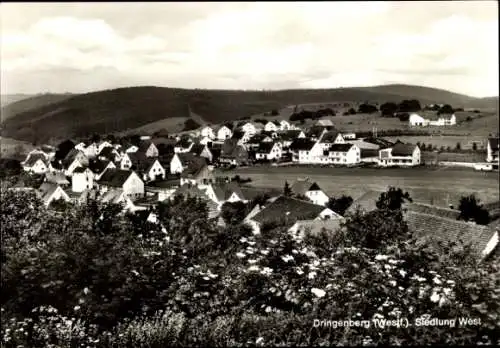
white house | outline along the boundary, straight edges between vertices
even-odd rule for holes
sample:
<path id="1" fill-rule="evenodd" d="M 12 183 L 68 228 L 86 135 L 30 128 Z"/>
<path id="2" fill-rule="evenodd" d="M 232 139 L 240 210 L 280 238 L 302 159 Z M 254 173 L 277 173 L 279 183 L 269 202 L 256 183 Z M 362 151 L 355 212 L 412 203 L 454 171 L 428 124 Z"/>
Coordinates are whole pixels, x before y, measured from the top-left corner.
<path id="1" fill-rule="evenodd" d="M 328 202 L 330 198 L 326 194 L 319 186 L 316 182 L 310 181 L 308 177 L 304 179 L 298 179 L 290 188 L 293 194 L 300 196 L 305 196 L 315 204 L 323 206 Z"/>
<path id="2" fill-rule="evenodd" d="M 180 158 L 178 154 L 174 154 L 170 161 L 170 173 L 173 174 L 177 174 L 182 173 L 182 172 L 184 169 L 184 167 Z"/>
<path id="3" fill-rule="evenodd" d="M 84 152 L 86 147 L 86 144 L 83 142 L 81 142 L 77 144 L 73 147 L 77 150 Z"/>
<path id="4" fill-rule="evenodd" d="M 107 169 L 103 174 L 98 182 L 99 187 L 101 192 L 105 192 L 111 189 L 122 189 L 125 195 L 132 198 L 135 197 L 140 197 L 144 195 L 144 183 L 139 176 L 133 171 L 126 171 L 118 169 Z"/>
<path id="5" fill-rule="evenodd" d="M 495 138 L 488 138 L 487 149 L 487 156 L 486 161 L 489 162 L 498 162 L 499 160 L 499 138 L 497 137 Z"/>
<path id="6" fill-rule="evenodd" d="M 152 141 L 148 140 L 143 140 L 139 145 L 137 153 L 138 152 L 143 153 L 147 157 L 158 157 L 159 153 L 159 151 L 155 144 Z"/>
<path id="7" fill-rule="evenodd" d="M 222 125 L 217 131 L 217 139 L 221 141 L 231 138 L 233 133 L 231 129 L 225 125 Z"/>
<path id="8" fill-rule="evenodd" d="M 345 141 L 341 133 L 340 133 L 336 131 L 330 131 L 323 133 L 318 141 L 320 146 L 323 151 L 327 150 L 334 144 L 345 144 Z"/>
<path id="9" fill-rule="evenodd" d="M 206 126 L 202 128 L 200 133 L 202 137 L 206 137 L 210 139 L 215 139 L 215 134 L 213 129 L 210 126 Z"/>
<path id="10" fill-rule="evenodd" d="M 125 153 L 121 159 L 119 167 L 123 170 L 127 170 L 131 168 L 133 164 L 132 159 L 130 155 L 132 153 Z"/>
<path id="11" fill-rule="evenodd" d="M 241 129 L 244 133 L 248 133 L 252 136 L 256 134 L 257 132 L 257 128 L 254 123 L 250 122 L 246 122 L 241 128 Z"/>
<path id="12" fill-rule="evenodd" d="M 45 182 L 40 186 L 39 191 L 41 198 L 45 205 L 45 206 L 49 206 L 53 201 L 62 200 L 69 202 L 70 198 L 68 195 L 59 185 L 51 183 Z"/>
<path id="13" fill-rule="evenodd" d="M 197 145 L 193 145 L 190 152 L 197 156 L 206 158 L 210 163 L 211 163 L 213 159 L 213 155 L 208 146 L 207 145 L 199 144 L 195 144 Z"/>
<path id="14" fill-rule="evenodd" d="M 217 209 L 219 210 L 225 202 L 236 202 L 241 201 L 245 203 L 247 202 L 238 184 L 234 182 L 229 182 L 231 183 L 216 184 L 200 185 L 200 188 L 204 190 L 206 195 L 213 201 L 217 204 Z"/>
<path id="15" fill-rule="evenodd" d="M 291 125 L 288 121 L 284 120 L 282 120 L 278 123 L 280 124 L 279 129 L 282 131 L 286 131 L 291 129 Z"/>
<path id="16" fill-rule="evenodd" d="M 199 144 L 205 145 L 209 145 L 208 144 L 213 142 L 213 139 L 209 137 L 203 137 L 199 140 Z"/>
<path id="17" fill-rule="evenodd" d="M 83 152 L 87 157 L 88 158 L 93 158 L 97 156 L 99 151 L 98 146 L 97 144 L 93 142 L 84 149 Z"/>
<path id="18" fill-rule="evenodd" d="M 280 131 L 280 126 L 281 126 L 279 122 L 271 121 L 270 121 L 265 125 L 264 130 L 267 132 L 277 132 L 279 129 Z"/>
<path id="19" fill-rule="evenodd" d="M 72 192 L 82 192 L 85 190 L 89 190 L 93 188 L 94 178 L 94 173 L 88 168 L 78 167 L 73 171 L 72 180 Z"/>
<path id="20" fill-rule="evenodd" d="M 22 164 L 24 171 L 25 171 L 37 174 L 42 174 L 47 172 L 50 171 L 51 166 L 47 158 L 44 154 L 37 153 L 33 153 L 35 154 L 30 155 Z"/>
<path id="21" fill-rule="evenodd" d="M 142 171 L 143 173 L 143 177 L 144 181 L 152 181 L 160 179 L 165 179 L 166 175 L 166 173 L 165 169 L 158 160 L 159 159 L 150 159 L 149 163 L 145 162 L 143 163 L 147 163 Z"/>
<path id="22" fill-rule="evenodd" d="M 427 126 L 429 122 L 427 122 L 429 121 L 418 114 L 414 113 L 411 113 L 409 117 L 409 122 L 410 126 Z"/>
<path id="23" fill-rule="evenodd" d="M 292 154 L 292 161 L 302 163 L 311 163 L 310 158 L 312 152 L 314 153 L 320 150 L 316 146 L 317 142 L 311 140 L 306 138 L 299 139 L 295 139 L 289 146 L 289 150 Z"/>
<path id="24" fill-rule="evenodd" d="M 272 142 L 268 142 L 264 143 L 264 142 L 259 145 L 259 146 L 256 151 L 255 155 L 257 160 L 263 159 L 268 160 L 277 160 L 281 158 L 282 156 L 282 147 L 281 143 L 277 142 L 273 143 Z"/>
<path id="25" fill-rule="evenodd" d="M 424 117 L 416 113 L 412 113 L 409 117 L 409 122 L 410 126 L 451 126 L 456 125 L 456 116 L 453 114 L 450 115 L 446 114 L 437 115 L 439 114 L 428 114 Z"/>
<path id="26" fill-rule="evenodd" d="M 298 162 L 302 164 L 316 164 L 323 163 L 325 162 L 324 158 L 326 157 L 324 154 L 323 146 L 318 142 L 314 142 L 313 146 L 309 149 L 305 148 L 306 149 L 301 149 L 298 153 Z"/>
<path id="27" fill-rule="evenodd" d="M 108 169 L 116 169 L 116 165 L 111 161 L 107 160 L 92 160 L 90 161 L 89 162 L 89 169 L 93 172 L 94 176 L 94 180 L 99 180 L 104 172 Z"/>
<path id="28" fill-rule="evenodd" d="M 421 154 L 419 147 L 415 145 L 409 144 L 405 144 L 398 142 L 393 147 L 385 149 L 381 149 L 379 152 L 379 165 L 386 167 L 391 166 L 416 166 L 420 164 L 420 160 Z"/>
<path id="29" fill-rule="evenodd" d="M 348 165 L 356 164 L 361 162 L 361 149 L 357 145 L 353 144 L 334 144 L 327 150 L 328 154 L 326 162 L 333 164 L 337 164 Z"/>
<path id="30" fill-rule="evenodd" d="M 103 141 L 99 143 L 97 150 L 97 154 L 100 154 L 103 149 L 107 147 L 113 147 L 113 146 L 110 142 L 106 141 Z"/>

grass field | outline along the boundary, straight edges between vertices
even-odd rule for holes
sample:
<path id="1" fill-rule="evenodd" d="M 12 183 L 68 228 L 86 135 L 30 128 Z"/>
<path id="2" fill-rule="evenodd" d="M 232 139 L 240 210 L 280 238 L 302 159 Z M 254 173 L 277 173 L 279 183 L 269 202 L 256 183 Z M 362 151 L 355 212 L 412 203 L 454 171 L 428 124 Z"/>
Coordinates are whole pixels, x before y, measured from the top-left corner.
<path id="1" fill-rule="evenodd" d="M 182 131 L 184 127 L 184 122 L 189 118 L 185 117 L 174 117 L 172 118 L 168 118 L 157 121 L 135 128 L 131 129 L 121 132 L 117 132 L 118 135 L 137 134 L 151 134 L 162 129 L 166 129 L 169 133 L 174 133 Z"/>
<path id="2" fill-rule="evenodd" d="M 2 158 L 9 158 L 24 159 L 25 155 L 35 148 L 31 144 L 26 142 L 4 137 L 0 137 L 0 141 L 1 155 Z"/>
<path id="3" fill-rule="evenodd" d="M 472 142 L 482 142 L 479 144 L 477 149 L 486 149 L 487 143 L 487 138 L 480 136 L 469 135 L 459 136 L 438 136 L 409 136 L 387 137 L 383 137 L 383 138 L 393 142 L 399 140 L 406 143 L 410 143 L 414 144 L 421 143 L 436 145 L 439 149 L 442 146 L 447 147 L 449 146 L 453 149 L 455 149 L 457 143 L 460 143 L 462 149 L 472 149 Z"/>
<path id="4" fill-rule="evenodd" d="M 351 168 L 261 167 L 251 167 L 247 168 L 240 168 L 233 171 L 220 173 L 222 176 L 236 175 L 252 178 L 252 186 L 267 188 L 283 188 L 285 181 L 292 183 L 299 177 L 308 177 L 319 184 L 322 189 L 329 195 L 338 196 L 344 194 L 349 195 L 356 199 L 368 191 L 373 190 L 382 192 L 389 186 L 401 187 L 409 192 L 414 201 L 419 202 L 444 206 L 451 204 L 457 205 L 461 196 L 474 194 L 484 202 L 491 202 L 499 199 L 498 187 L 499 181 L 497 172 L 476 172 L 471 169 L 461 169 L 441 167 L 437 168 L 387 169 Z"/>

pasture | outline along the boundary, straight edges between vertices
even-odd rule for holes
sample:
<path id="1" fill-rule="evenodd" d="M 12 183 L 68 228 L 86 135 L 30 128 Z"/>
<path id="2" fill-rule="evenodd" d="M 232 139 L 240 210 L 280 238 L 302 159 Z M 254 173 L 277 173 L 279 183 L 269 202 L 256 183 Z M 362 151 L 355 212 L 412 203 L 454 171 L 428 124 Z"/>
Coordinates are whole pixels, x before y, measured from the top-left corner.
<path id="1" fill-rule="evenodd" d="M 398 140 L 402 141 L 402 142 L 414 144 L 421 143 L 429 144 L 437 146 L 438 150 L 442 146 L 446 147 L 450 147 L 455 150 L 457 143 L 460 143 L 462 149 L 472 149 L 473 142 L 477 142 L 477 150 L 486 149 L 487 143 L 487 138 L 482 136 L 472 135 L 457 136 L 441 135 L 432 135 L 428 136 L 406 136 L 386 137 L 382 137 L 385 139 L 392 142 L 396 142 Z"/>
<path id="2" fill-rule="evenodd" d="M 17 140 L 12 138 L 0 137 L 0 141 L 1 155 L 2 158 L 9 158 L 24 159 L 29 152 L 34 149 L 34 146 L 27 142 Z"/>
<path id="3" fill-rule="evenodd" d="M 291 184 L 298 178 L 309 177 L 312 181 L 316 181 L 329 196 L 349 195 L 356 199 L 368 191 L 372 190 L 381 192 L 386 190 L 388 186 L 400 187 L 409 192 L 414 201 L 442 206 L 447 206 L 451 204 L 457 205 L 461 196 L 474 194 L 483 202 L 491 202 L 499 199 L 498 186 L 498 172 L 476 172 L 471 169 L 462 169 L 442 167 L 432 168 L 425 167 L 398 169 L 350 168 L 302 167 L 269 167 L 257 167 L 239 168 L 229 172 L 223 172 L 219 175 L 238 175 L 252 179 L 251 184 L 256 187 L 283 189 L 286 180 Z"/>

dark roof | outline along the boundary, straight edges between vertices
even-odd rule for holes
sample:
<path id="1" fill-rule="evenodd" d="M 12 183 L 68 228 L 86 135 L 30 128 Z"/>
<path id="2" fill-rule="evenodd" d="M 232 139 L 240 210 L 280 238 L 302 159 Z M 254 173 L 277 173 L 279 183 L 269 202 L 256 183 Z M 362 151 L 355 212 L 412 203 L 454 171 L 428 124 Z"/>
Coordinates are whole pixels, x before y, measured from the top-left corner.
<path id="1" fill-rule="evenodd" d="M 334 143 L 339 133 L 338 131 L 329 131 L 325 133 L 324 133 L 322 137 L 321 138 L 320 143 Z"/>
<path id="2" fill-rule="evenodd" d="M 367 137 L 369 138 L 364 138 L 363 141 L 369 143 L 380 146 L 382 148 L 388 148 L 394 145 L 395 144 L 391 142 L 384 139 L 371 137 Z"/>
<path id="3" fill-rule="evenodd" d="M 191 139 L 187 138 L 182 138 L 184 139 L 179 140 L 175 146 L 176 147 L 185 148 L 189 148 L 189 146 L 193 143 Z"/>
<path id="4" fill-rule="evenodd" d="M 282 219 L 287 218 L 290 223 L 293 223 L 297 220 L 304 220 L 315 219 L 326 207 L 318 205 L 305 201 L 283 196 L 280 196 L 275 200 L 264 208 L 251 219 L 261 224 L 274 222 L 278 222 Z"/>
<path id="5" fill-rule="evenodd" d="M 493 152 L 499 150 L 499 138 L 488 138 L 488 141 Z"/>
<path id="6" fill-rule="evenodd" d="M 238 140 L 242 139 L 245 134 L 245 132 L 241 131 L 237 131 L 233 132 L 233 134 L 231 138 L 234 139 Z"/>
<path id="7" fill-rule="evenodd" d="M 189 165 L 191 162 L 195 161 L 196 155 L 190 152 L 186 152 L 184 153 L 177 153 L 177 155 L 183 166 Z"/>
<path id="8" fill-rule="evenodd" d="M 94 173 L 99 174 L 103 172 L 105 170 L 108 165 L 110 161 L 108 160 L 100 160 L 96 159 L 98 160 L 90 160 L 89 163 L 89 169 Z"/>
<path id="9" fill-rule="evenodd" d="M 191 149 L 190 152 L 194 154 L 199 156 L 202 153 L 206 146 L 201 144 L 194 144 Z"/>
<path id="10" fill-rule="evenodd" d="M 216 196 L 219 201 L 225 201 L 229 199 L 233 193 L 236 193 L 241 199 L 245 199 L 243 192 L 241 190 L 240 186 L 235 182 L 231 182 L 227 183 L 217 184 L 212 185 L 212 187 Z"/>
<path id="11" fill-rule="evenodd" d="M 39 190 L 41 194 L 42 197 L 41 197 L 44 202 L 47 202 L 51 195 L 58 189 L 59 185 L 57 184 L 46 182 L 44 182 L 39 188 Z"/>
<path id="12" fill-rule="evenodd" d="M 44 155 L 40 153 L 33 153 L 35 154 L 31 154 L 27 160 L 25 161 L 23 165 L 26 166 L 30 167 L 34 165 L 38 160 L 42 160 L 43 163 L 47 165 L 47 157 Z"/>
<path id="13" fill-rule="evenodd" d="M 153 164 L 157 161 L 157 158 L 147 157 L 144 152 L 138 152 L 134 153 L 129 153 L 127 154 L 131 160 L 132 164 L 138 171 L 142 172 L 149 171 L 149 170 Z"/>
<path id="14" fill-rule="evenodd" d="M 117 169 L 113 168 L 114 169 L 107 169 L 103 174 L 99 181 L 99 184 L 109 186 L 116 187 L 120 187 L 120 189 L 133 172 L 131 171 Z"/>
<path id="15" fill-rule="evenodd" d="M 73 172 L 74 173 L 81 173 L 85 172 L 86 168 L 80 166 L 76 168 L 75 168 Z"/>
<path id="16" fill-rule="evenodd" d="M 115 154 L 116 150 L 111 146 L 106 146 L 100 151 L 99 156 L 102 156 L 112 160 L 115 158 Z"/>
<path id="17" fill-rule="evenodd" d="M 77 149 L 73 148 L 66 156 L 63 160 L 62 163 L 65 167 L 69 166 L 75 159 L 78 154 L 83 152 Z"/>
<path id="18" fill-rule="evenodd" d="M 267 137 L 272 137 L 269 135 L 263 133 L 265 132 L 260 132 L 262 133 L 258 133 L 251 137 L 248 142 L 250 144 L 258 144 L 262 142 L 262 140 L 266 138 Z"/>
<path id="19" fill-rule="evenodd" d="M 360 156 L 361 158 L 374 157 L 378 157 L 379 153 L 379 150 L 375 149 L 360 149 Z"/>
<path id="20" fill-rule="evenodd" d="M 411 144 L 397 143 L 392 147 L 392 156 L 411 156 L 416 146 L 416 145 Z"/>
<path id="21" fill-rule="evenodd" d="M 143 152 L 145 153 L 153 143 L 152 141 L 148 139 L 149 140 L 142 140 L 139 145 L 138 148 L 139 148 L 138 152 Z"/>
<path id="22" fill-rule="evenodd" d="M 174 188 L 180 186 L 180 177 L 174 177 L 176 178 L 171 178 L 164 180 L 151 182 L 147 184 L 148 187 L 157 188 Z"/>
<path id="23" fill-rule="evenodd" d="M 282 132 L 279 134 L 279 138 L 282 140 L 288 141 L 292 141 L 295 139 L 297 139 L 301 132 L 301 130 L 289 130 L 287 131 Z"/>
<path id="24" fill-rule="evenodd" d="M 322 189 L 319 186 L 316 182 L 312 182 L 308 179 L 298 179 L 291 187 L 291 191 L 295 194 L 300 195 L 304 195 L 306 192 L 311 191 L 318 191 Z"/>
<path id="25" fill-rule="evenodd" d="M 366 212 L 370 212 L 376 209 L 376 202 L 380 196 L 381 192 L 375 191 L 368 191 L 360 197 L 355 200 L 347 210 L 348 213 L 354 213 L 358 207 L 360 211 Z"/>
<path id="26" fill-rule="evenodd" d="M 451 209 L 422 203 L 405 203 L 404 208 L 412 212 L 428 214 L 442 217 L 449 218 L 455 220 L 459 217 L 460 211 L 455 209 Z"/>
<path id="27" fill-rule="evenodd" d="M 427 236 L 437 241 L 456 241 L 461 238 L 467 244 L 471 244 L 473 248 L 479 256 L 495 233 L 495 231 L 492 227 L 478 225 L 458 220 L 435 215 L 412 211 L 405 211 L 405 217 L 409 230 L 413 232 L 418 236 Z"/>
<path id="28" fill-rule="evenodd" d="M 307 137 L 314 137 L 318 138 L 323 132 L 326 128 L 322 126 L 313 126 L 311 127 L 310 127 L 306 134 Z"/>
<path id="29" fill-rule="evenodd" d="M 206 158 L 202 157 L 194 157 L 192 161 L 188 164 L 187 168 L 184 169 L 181 174 L 181 177 L 186 178 L 196 178 L 206 167 L 207 169 L 207 162 Z"/>
<path id="30" fill-rule="evenodd" d="M 289 148 L 293 151 L 310 151 L 315 144 L 315 142 L 309 139 L 303 138 L 299 138 L 294 140 L 291 144 Z"/>
<path id="31" fill-rule="evenodd" d="M 354 144 L 345 143 L 347 144 L 333 144 L 329 147 L 329 151 L 338 152 L 346 152 L 350 150 L 353 145 Z"/>
<path id="32" fill-rule="evenodd" d="M 275 143 L 271 142 L 262 142 L 264 143 L 260 143 L 258 149 L 257 147 L 256 153 L 260 153 L 269 154 L 273 148 Z"/>

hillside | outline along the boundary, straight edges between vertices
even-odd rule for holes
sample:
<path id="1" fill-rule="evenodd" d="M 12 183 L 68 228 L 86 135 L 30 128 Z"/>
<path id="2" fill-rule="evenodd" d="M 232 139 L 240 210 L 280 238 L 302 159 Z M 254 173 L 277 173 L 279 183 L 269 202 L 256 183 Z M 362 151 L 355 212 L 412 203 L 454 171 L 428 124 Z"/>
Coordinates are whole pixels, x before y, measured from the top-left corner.
<path id="1" fill-rule="evenodd" d="M 85 136 L 95 132 L 100 133 L 109 133 L 142 127 L 148 124 L 169 118 L 186 118 L 196 115 L 209 123 L 217 123 L 228 120 L 234 120 L 283 108 L 289 105 L 312 103 L 351 102 L 371 102 L 400 101 L 404 99 L 419 99 L 421 103 L 449 103 L 455 106 L 464 106 L 457 102 L 470 103 L 479 99 L 445 91 L 416 86 L 400 85 L 370 87 L 327 89 L 265 91 L 195 90 L 156 87 L 135 87 L 101 91 L 71 96 L 63 100 L 57 101 L 34 108 L 27 108 L 8 118 L 2 123 L 3 135 L 18 139 L 33 141 L 46 141 L 55 135 L 76 136 Z"/>
<path id="2" fill-rule="evenodd" d="M 72 94 L 42 94 L 40 95 L 31 96 L 25 95 L 23 99 L 21 96 L 23 95 L 15 95 L 21 99 L 15 100 L 15 98 L 10 102 L 6 103 L 4 106 L 2 102 L 1 116 L 1 120 L 2 124 L 5 120 L 28 111 L 36 109 L 68 99 Z"/>
<path id="3" fill-rule="evenodd" d="M 3 107 L 11 103 L 12 103 L 25 99 L 32 97 L 32 95 L 22 94 L 1 94 L 0 97 L 0 103 L 1 107 Z"/>

